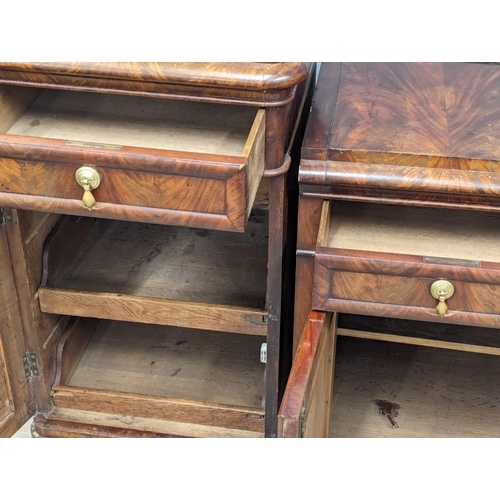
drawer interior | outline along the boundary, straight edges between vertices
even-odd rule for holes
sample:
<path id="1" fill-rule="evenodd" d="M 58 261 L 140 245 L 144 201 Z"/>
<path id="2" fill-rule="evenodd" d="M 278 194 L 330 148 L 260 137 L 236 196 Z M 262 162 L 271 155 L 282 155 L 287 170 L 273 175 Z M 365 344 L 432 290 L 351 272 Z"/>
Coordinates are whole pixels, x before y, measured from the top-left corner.
<path id="1" fill-rule="evenodd" d="M 500 235 L 500 213 L 391 205 L 336 201 L 331 203 L 322 236 L 318 243 L 323 247 L 408 255 L 417 255 L 447 259 L 464 259 L 500 263 L 500 253 L 497 248 Z"/>
<path id="2" fill-rule="evenodd" d="M 194 327 L 201 323 L 218 330 L 259 335 L 266 335 L 267 313 L 265 309 L 268 247 L 268 211 L 255 209 L 249 219 L 247 230 L 241 234 L 180 227 L 64 216 L 46 241 L 44 253 L 44 275 L 39 293 L 42 312 L 52 313 Z"/>
<path id="3" fill-rule="evenodd" d="M 57 372 L 53 397 L 56 407 L 61 408 L 166 420 L 263 432 L 264 365 L 259 358 L 261 342 L 259 338 L 203 330 L 77 318 L 69 325 L 59 344 L 57 356 Z"/>
<path id="4" fill-rule="evenodd" d="M 10 122 L 5 122 L 3 133 L 26 136 L 105 144 L 235 156 L 246 156 L 245 151 L 252 128 L 256 122 L 257 115 L 261 116 L 263 112 L 251 107 L 155 98 L 86 92 L 65 91 L 46 89 L 29 105 L 34 94 L 31 90 L 11 101 L 21 112 L 23 102 L 28 108 L 22 113 L 13 113 Z"/>
<path id="5" fill-rule="evenodd" d="M 339 328 L 330 423 L 330 438 L 375 437 L 401 438 L 424 437 L 477 437 L 497 437 L 500 423 L 498 408 L 500 401 L 500 366 L 497 356 L 419 346 L 344 337 L 344 331 Z"/>

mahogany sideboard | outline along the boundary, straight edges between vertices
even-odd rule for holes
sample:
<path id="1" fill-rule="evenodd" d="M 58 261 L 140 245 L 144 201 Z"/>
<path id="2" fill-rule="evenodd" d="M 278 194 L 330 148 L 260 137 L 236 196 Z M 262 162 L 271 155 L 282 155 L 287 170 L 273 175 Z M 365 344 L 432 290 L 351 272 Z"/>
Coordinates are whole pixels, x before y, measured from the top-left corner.
<path id="1" fill-rule="evenodd" d="M 276 437 L 279 388 L 283 258 L 287 234 L 287 171 L 290 165 L 290 150 L 309 89 L 314 63 L 0 63 L 0 436 L 10 436 L 34 414 L 33 434 L 44 437 L 177 437 Z"/>
<path id="2" fill-rule="evenodd" d="M 295 358 L 279 414 L 279 432 L 287 437 L 329 436 L 333 437 L 498 436 L 500 425 L 500 364 L 496 356 L 500 353 L 500 250 L 500 69 L 499 65 L 455 63 L 322 63 L 303 143 L 299 173 L 300 194 L 298 220 L 294 346 Z"/>

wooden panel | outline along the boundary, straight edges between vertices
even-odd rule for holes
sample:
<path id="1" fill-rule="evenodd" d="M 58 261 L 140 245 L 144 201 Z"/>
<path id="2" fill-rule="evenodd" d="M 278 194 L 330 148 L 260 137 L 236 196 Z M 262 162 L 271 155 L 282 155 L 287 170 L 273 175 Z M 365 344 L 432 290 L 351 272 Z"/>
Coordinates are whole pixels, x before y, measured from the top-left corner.
<path id="1" fill-rule="evenodd" d="M 57 370 L 55 380 L 55 384 L 60 384 L 64 385 L 68 384 L 82 357 L 93 335 L 99 324 L 99 320 L 95 319 L 85 320 L 81 318 L 73 318 L 66 331 L 59 342 L 57 354 Z"/>
<path id="2" fill-rule="evenodd" d="M 173 300 L 131 296 L 115 293 L 84 292 L 72 290 L 56 289 L 41 287 L 39 291 L 40 308 L 44 312 L 125 321 L 196 328 L 202 326 L 210 330 L 262 336 L 267 336 L 267 314 L 265 310 L 191 302 L 184 302 Z"/>
<path id="3" fill-rule="evenodd" d="M 321 63 L 319 78 L 319 83 L 314 94 L 312 107 L 305 132 L 301 155 L 302 158 L 327 160 L 327 149 L 331 123 L 335 112 L 335 107 L 337 103 L 337 97 L 340 86 L 342 70 L 343 64 L 339 62 Z"/>
<path id="4" fill-rule="evenodd" d="M 282 63 L 106 63 L 0 63 L 0 81 L 15 84 L 83 90 L 103 91 L 107 89 L 115 93 L 137 94 L 188 99 L 211 100 L 273 106 L 281 106 L 294 98 L 294 86 L 307 78 L 312 63 L 286 62 Z"/>
<path id="5" fill-rule="evenodd" d="M 402 154 L 406 157 L 405 164 L 409 165 L 423 157 L 431 157 L 432 166 L 452 168 L 473 168 L 475 159 L 496 161 L 500 160 L 500 127 L 496 125 L 500 114 L 500 106 L 497 96 L 500 85 L 500 70 L 495 66 L 489 65 L 458 63 L 344 63 L 342 67 L 342 77 L 329 143 L 330 159 L 379 163 L 392 163 L 393 156 Z"/>
<path id="6" fill-rule="evenodd" d="M 37 97 L 40 92 L 40 90 L 7 86 L 0 86 L 0 134 L 4 134 L 18 119 L 28 107 L 33 100 Z"/>
<path id="7" fill-rule="evenodd" d="M 9 375 L 7 372 L 7 363 L 3 346 L 2 338 L 0 336 L 0 429 L 5 422 L 5 421 L 14 416 L 13 413 L 15 409 L 11 386 Z"/>
<path id="8" fill-rule="evenodd" d="M 331 399 L 335 342 L 336 316 L 322 314 L 313 311 L 305 328 L 294 360 L 278 416 L 278 437 L 328 437 L 329 411 Z"/>
<path id="9" fill-rule="evenodd" d="M 152 418 L 128 416 L 81 410 L 76 410 L 54 407 L 50 414 L 37 416 L 34 420 L 36 432 L 44 437 L 92 437 L 96 435 L 103 437 L 138 437 L 150 437 L 148 435 L 154 433 L 161 437 L 229 438 L 260 438 L 264 437 L 262 432 L 249 431 L 243 430 L 181 422 L 162 420 Z"/>
<path id="10" fill-rule="evenodd" d="M 121 415 L 129 415 L 134 417 L 151 418 L 176 421 L 203 425 L 225 427 L 263 433 L 264 429 L 264 411 L 257 408 L 234 406 L 219 404 L 208 404 L 203 401 L 184 400 L 164 398 L 117 392 L 75 387 L 54 386 L 54 401 L 56 405 L 62 408 L 78 409 L 88 411 L 102 411 L 106 413 L 114 412 Z"/>
<path id="11" fill-rule="evenodd" d="M 5 230 L 5 224 L 1 223 L 0 228 L 0 361 L 0 437 L 9 437 L 17 431 L 35 410 L 34 397 L 31 388 L 25 379 L 22 358 L 27 349 L 25 344 L 24 331 L 16 290 L 11 258 Z M 0 216 L 3 217 L 3 213 L 0 209 Z"/>
<path id="12" fill-rule="evenodd" d="M 369 302 L 383 304 L 390 304 L 431 309 L 437 305 L 437 301 L 430 293 L 430 286 L 434 280 L 426 278 L 412 278 L 393 276 L 344 272 L 339 271 L 331 273 L 331 279 L 329 299 L 334 299 Z M 454 311 L 473 312 L 488 314 L 500 314 L 498 299 L 500 292 L 500 287 L 496 285 L 488 285 L 479 283 L 453 282 L 455 289 L 454 295 L 446 301 L 449 308 L 448 314 L 452 314 Z M 320 294 L 315 292 L 313 303 L 316 308 L 321 301 Z M 335 307 L 331 303 L 329 307 Z"/>
<path id="13" fill-rule="evenodd" d="M 50 392 L 55 374 L 55 360 L 57 343 L 65 327 L 65 320 L 58 315 L 46 314 L 41 313 L 37 303 L 37 292 L 42 276 L 42 252 L 44 241 L 59 217 L 54 215 L 47 217 L 34 218 L 30 215 L 25 219 L 26 212 L 20 211 L 12 211 L 11 222 L 5 225 L 5 230 L 7 234 L 10 250 L 12 268 L 15 278 L 16 289 L 22 321 L 22 329 L 24 333 L 25 351 L 37 353 L 40 376 L 32 378 L 37 407 L 41 411 L 45 410 L 51 405 Z M 32 228 L 26 235 L 26 228 Z"/>
<path id="14" fill-rule="evenodd" d="M 383 437 L 392 438 L 415 437 L 497 437 L 500 420 L 498 408 L 500 403 L 500 366 L 495 356 L 404 345 L 340 337 L 337 344 L 337 360 L 331 418 L 330 437 Z"/>

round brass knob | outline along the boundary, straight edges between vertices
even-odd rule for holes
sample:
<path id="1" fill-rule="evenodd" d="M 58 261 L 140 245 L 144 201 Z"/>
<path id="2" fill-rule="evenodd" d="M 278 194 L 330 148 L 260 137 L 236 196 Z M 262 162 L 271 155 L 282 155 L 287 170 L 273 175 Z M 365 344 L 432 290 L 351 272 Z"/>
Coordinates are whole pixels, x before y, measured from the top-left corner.
<path id="1" fill-rule="evenodd" d="M 100 173 L 98 171 L 94 166 L 90 165 L 83 165 L 76 171 L 75 176 L 77 182 L 80 186 L 84 188 L 84 192 L 82 200 L 86 208 L 90 211 L 95 203 L 95 199 L 91 192 L 91 191 L 95 189 L 100 185 L 101 179 Z"/>
<path id="2" fill-rule="evenodd" d="M 439 316 L 443 317 L 449 309 L 445 301 L 453 296 L 454 292 L 454 287 L 452 283 L 446 280 L 438 280 L 433 282 L 430 288 L 430 292 L 433 297 L 439 301 L 437 305 L 436 310 Z"/>

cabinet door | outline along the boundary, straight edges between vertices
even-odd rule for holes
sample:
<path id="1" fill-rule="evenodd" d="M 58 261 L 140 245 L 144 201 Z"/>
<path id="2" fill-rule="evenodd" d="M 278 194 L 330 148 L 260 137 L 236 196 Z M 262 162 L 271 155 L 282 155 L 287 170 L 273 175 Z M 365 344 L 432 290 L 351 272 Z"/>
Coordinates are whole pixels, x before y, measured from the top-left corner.
<path id="1" fill-rule="evenodd" d="M 34 399 L 31 387 L 25 377 L 22 359 L 25 352 L 24 334 L 23 329 L 12 268 L 11 258 L 6 236 L 5 225 L 8 221 L 8 211 L 0 211 L 0 437 L 9 437 L 17 431 L 28 419 L 34 412 Z"/>
<path id="2" fill-rule="evenodd" d="M 329 437 L 330 409 L 332 394 L 336 335 L 337 315 L 333 313 L 324 313 L 312 311 L 302 334 L 290 374 L 278 417 L 278 437 Z"/>

